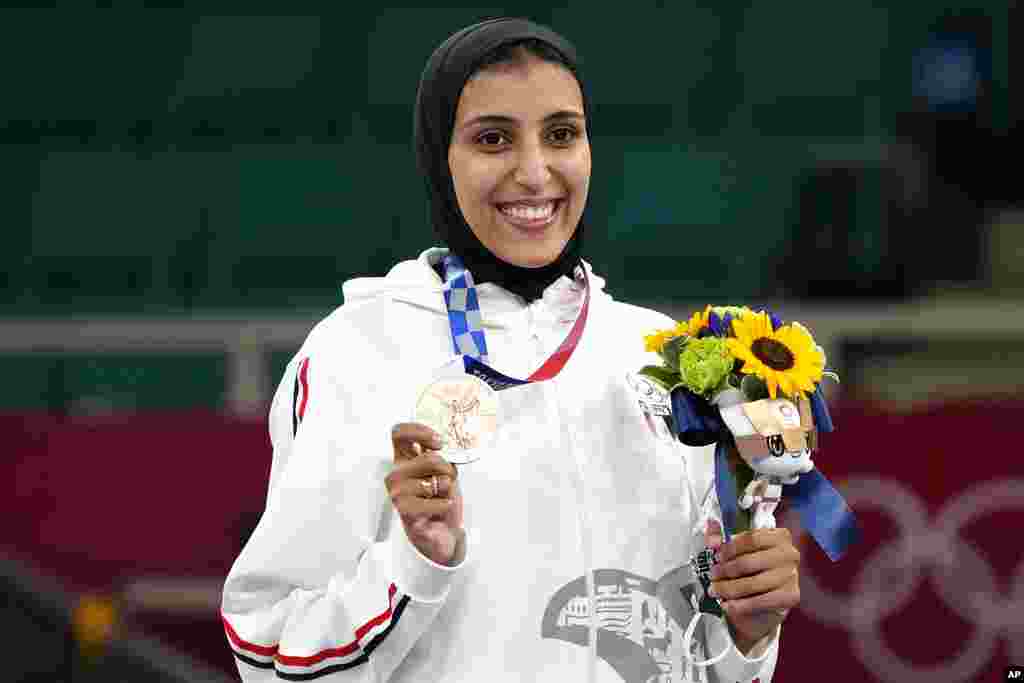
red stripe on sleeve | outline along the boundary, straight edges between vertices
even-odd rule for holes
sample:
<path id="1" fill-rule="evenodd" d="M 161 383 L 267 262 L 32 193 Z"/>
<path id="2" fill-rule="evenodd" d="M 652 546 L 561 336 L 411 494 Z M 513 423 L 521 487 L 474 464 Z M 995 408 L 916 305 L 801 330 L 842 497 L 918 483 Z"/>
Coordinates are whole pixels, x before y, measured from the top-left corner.
<path id="1" fill-rule="evenodd" d="M 275 656 L 278 651 L 278 645 L 268 646 L 262 646 L 251 643 L 242 639 L 233 628 L 226 618 L 222 614 L 222 621 L 228 638 L 238 647 L 262 656 Z"/>
<path id="2" fill-rule="evenodd" d="M 227 636 L 238 648 L 263 656 L 271 656 L 284 665 L 293 666 L 311 666 L 331 657 L 336 657 L 349 655 L 359 649 L 359 641 L 373 628 L 392 618 L 394 597 L 397 591 L 396 585 L 390 584 L 388 592 L 388 609 L 355 630 L 356 639 L 348 644 L 338 647 L 327 649 L 313 655 L 304 657 L 283 655 L 279 653 L 277 644 L 270 646 L 261 646 L 246 641 L 240 637 L 223 614 L 222 620 Z"/>
<path id="3" fill-rule="evenodd" d="M 393 611 L 393 598 L 398 589 L 393 583 L 389 587 L 388 604 L 387 610 L 355 630 L 356 639 L 348 644 L 339 647 L 327 649 L 310 656 L 290 656 L 278 654 L 274 657 L 279 663 L 290 666 L 312 666 L 328 658 L 348 655 L 359 649 L 359 641 L 373 628 L 391 619 Z"/>
<path id="4" fill-rule="evenodd" d="M 302 392 L 302 396 L 298 412 L 298 416 L 300 421 L 303 419 L 309 395 L 308 380 L 308 375 L 309 359 L 307 356 L 302 362 L 299 373 L 299 378 Z"/>

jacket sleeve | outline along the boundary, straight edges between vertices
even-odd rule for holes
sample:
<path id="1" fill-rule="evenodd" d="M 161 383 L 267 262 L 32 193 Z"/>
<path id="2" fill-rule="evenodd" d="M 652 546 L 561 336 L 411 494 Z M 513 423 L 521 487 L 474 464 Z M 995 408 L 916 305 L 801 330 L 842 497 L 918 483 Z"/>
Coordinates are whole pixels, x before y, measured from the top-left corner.
<path id="1" fill-rule="evenodd" d="M 712 615 L 701 619 L 701 633 L 706 657 L 713 657 L 724 651 L 728 652 L 720 661 L 710 667 L 709 680 L 718 683 L 769 683 L 773 677 L 778 655 L 778 649 L 781 627 L 758 642 L 750 652 L 745 655 L 736 647 L 726 622 Z M 702 547 L 705 527 L 709 519 L 716 519 L 721 523 L 722 516 L 713 481 L 713 456 L 714 446 L 709 446 L 700 455 L 707 457 L 693 457 L 689 462 L 700 462 L 704 464 L 691 480 L 693 484 L 698 513 L 693 535 L 697 549 Z"/>
<path id="2" fill-rule="evenodd" d="M 320 356 L 292 362 L 275 396 L 270 415 L 274 460 L 266 506 L 258 526 L 230 570 L 223 592 L 221 620 L 244 683 L 275 680 L 385 681 L 434 620 L 465 557 L 465 541 L 460 542 L 455 567 L 434 564 L 411 546 L 384 490 L 384 479 L 392 462 L 387 430 L 359 419 L 328 361 Z M 295 396 L 302 406 L 302 416 L 297 415 Z"/>

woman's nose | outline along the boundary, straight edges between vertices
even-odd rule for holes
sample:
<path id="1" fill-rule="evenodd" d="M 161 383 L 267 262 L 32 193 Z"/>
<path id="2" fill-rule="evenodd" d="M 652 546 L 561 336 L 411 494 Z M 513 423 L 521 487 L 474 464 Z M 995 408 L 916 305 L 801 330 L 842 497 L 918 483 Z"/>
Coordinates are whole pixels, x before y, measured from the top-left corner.
<path id="1" fill-rule="evenodd" d="M 517 159 L 517 165 L 514 178 L 522 186 L 538 191 L 542 190 L 551 178 L 550 162 L 546 153 L 542 146 L 538 144 L 524 145 L 519 152 Z"/>

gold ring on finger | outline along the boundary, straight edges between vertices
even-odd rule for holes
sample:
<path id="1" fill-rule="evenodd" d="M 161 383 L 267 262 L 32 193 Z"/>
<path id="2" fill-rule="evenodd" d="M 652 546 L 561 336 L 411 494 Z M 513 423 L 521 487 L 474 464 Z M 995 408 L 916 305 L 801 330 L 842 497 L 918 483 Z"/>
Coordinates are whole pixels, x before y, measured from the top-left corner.
<path id="1" fill-rule="evenodd" d="M 438 477 L 435 473 L 431 478 L 432 492 L 432 497 L 436 498 L 439 497 L 439 481 Z"/>
<path id="2" fill-rule="evenodd" d="M 424 489 L 424 497 L 429 498 L 434 497 L 433 493 L 435 489 L 430 480 L 424 478 L 419 480 L 421 485 Z"/>

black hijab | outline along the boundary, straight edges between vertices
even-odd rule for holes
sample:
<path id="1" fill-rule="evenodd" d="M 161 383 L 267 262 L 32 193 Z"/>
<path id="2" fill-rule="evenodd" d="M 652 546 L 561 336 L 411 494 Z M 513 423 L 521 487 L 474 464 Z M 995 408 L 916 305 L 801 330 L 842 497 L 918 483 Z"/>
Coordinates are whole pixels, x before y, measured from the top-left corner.
<path id="1" fill-rule="evenodd" d="M 499 259 L 481 243 L 466 222 L 458 205 L 448 162 L 448 156 L 459 98 L 466 82 L 476 71 L 484 57 L 501 46 L 530 39 L 540 41 L 560 54 L 580 85 L 588 131 L 590 126 L 590 109 L 587 91 L 579 74 L 575 48 L 565 39 L 550 29 L 525 19 L 502 18 L 482 22 L 463 29 L 448 38 L 430 57 L 421 77 L 415 105 L 414 130 L 418 164 L 426 182 L 434 230 L 451 251 L 461 258 L 477 283 L 492 282 L 522 297 L 528 302 L 540 298 L 544 289 L 563 275 L 571 275 L 574 268 L 580 263 L 584 222 L 582 217 L 572 236 L 557 259 L 548 265 L 536 268 L 520 267 Z"/>

